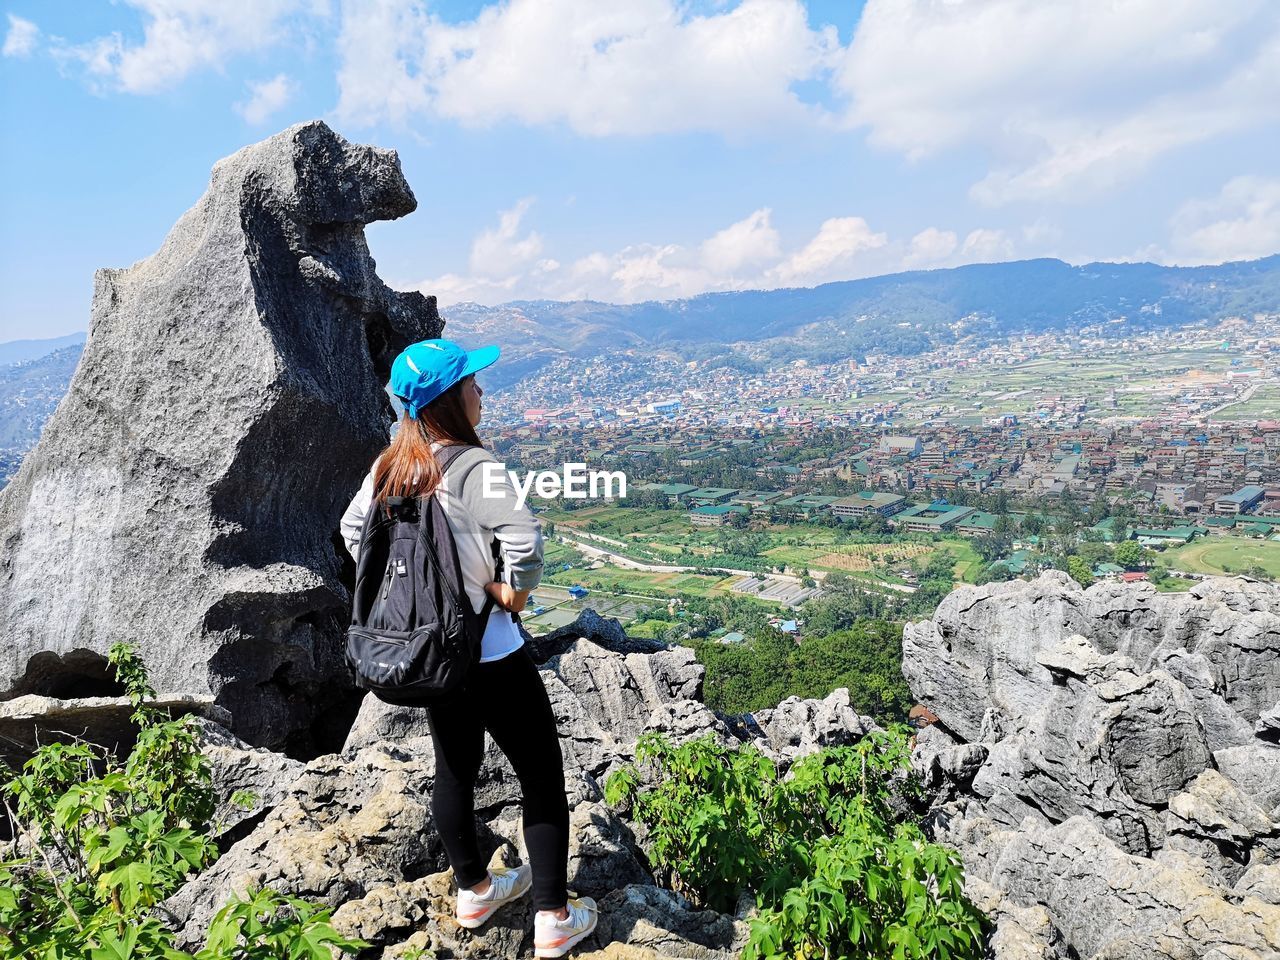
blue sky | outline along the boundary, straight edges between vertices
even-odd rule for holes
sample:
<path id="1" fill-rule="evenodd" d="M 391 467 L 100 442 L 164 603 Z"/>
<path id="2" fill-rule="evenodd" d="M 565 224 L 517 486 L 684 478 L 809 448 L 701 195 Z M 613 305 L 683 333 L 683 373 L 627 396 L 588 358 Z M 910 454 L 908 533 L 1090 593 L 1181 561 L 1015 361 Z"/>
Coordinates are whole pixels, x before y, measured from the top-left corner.
<path id="1" fill-rule="evenodd" d="M 1039 256 L 1203 264 L 1280 252 L 1280 5 L 1267 0 L 980 0 L 929 0 L 681 2 L 677 0 L 511 0 L 498 4 L 410 0 L 13 0 L 1 4 L 0 340 L 59 335 L 86 327 L 95 268 L 127 265 L 156 251 L 169 227 L 203 192 L 214 161 L 293 122 L 321 117 L 350 139 L 397 148 L 421 206 L 411 217 L 368 230 L 381 275 L 394 286 L 437 294 L 443 302 L 582 297 L 626 301 L 755 287 L 800 286 L 902 270 Z"/>

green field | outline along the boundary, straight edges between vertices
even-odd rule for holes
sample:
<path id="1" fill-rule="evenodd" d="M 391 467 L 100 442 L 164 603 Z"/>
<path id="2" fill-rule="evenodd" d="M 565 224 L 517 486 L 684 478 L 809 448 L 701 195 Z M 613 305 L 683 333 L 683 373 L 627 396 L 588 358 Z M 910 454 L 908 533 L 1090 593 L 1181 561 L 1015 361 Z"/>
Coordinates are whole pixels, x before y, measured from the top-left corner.
<path id="1" fill-rule="evenodd" d="M 955 423 L 1004 414 L 1033 416 L 1038 401 L 1056 397 L 1084 397 L 1093 404 L 1114 391 L 1116 399 L 1115 415 L 1144 417 L 1162 412 L 1182 393 L 1224 377 L 1235 354 L 1208 343 L 1135 357 L 1117 352 L 1103 352 L 1083 357 L 1042 357 L 1015 364 L 956 371 L 951 375 L 947 394 L 922 400 L 900 395 L 892 397 L 902 404 L 897 418 L 905 423 L 937 419 L 928 409 L 953 404 L 956 410 L 943 416 Z M 1280 404 L 1280 397 L 1270 394 L 1264 386 L 1249 404 L 1224 411 L 1220 419 L 1238 419 L 1249 416 L 1271 416 Z"/>
<path id="2" fill-rule="evenodd" d="M 1263 383 L 1257 388 L 1249 400 L 1229 406 L 1214 415 L 1213 420 L 1244 420 L 1273 419 L 1280 416 L 1280 385 Z"/>
<path id="3" fill-rule="evenodd" d="M 844 530 L 802 523 L 770 524 L 759 529 L 767 540 L 759 556 L 773 566 L 784 564 L 793 572 L 806 568 L 814 571 L 841 572 L 873 582 L 903 583 L 896 571 L 911 561 L 924 562 L 937 548 L 944 547 L 955 557 L 954 576 L 958 582 L 974 582 L 984 564 L 967 538 L 953 535 L 936 536 L 924 535 L 885 537 L 885 542 L 866 544 L 852 542 Z M 705 557 L 715 557 L 720 539 L 732 530 L 692 527 L 684 511 L 601 505 L 570 512 L 546 506 L 539 515 L 566 530 L 579 530 L 626 544 L 626 548 L 599 544 L 638 561 L 653 563 L 679 563 L 679 554 L 685 551 Z M 626 588 L 646 580 L 645 592 L 672 586 L 658 574 L 634 574 L 618 585 Z M 868 552 L 879 560 L 871 565 L 851 564 L 845 556 L 866 556 Z M 685 592 L 705 593 L 705 589 Z"/>
<path id="4" fill-rule="evenodd" d="M 1275 577 L 1280 577 L 1280 542 L 1234 537 L 1210 537 L 1175 549 L 1167 550 L 1164 555 L 1173 567 L 1190 572 L 1213 575 L 1228 573 L 1242 573 L 1254 566 L 1260 567 Z"/>

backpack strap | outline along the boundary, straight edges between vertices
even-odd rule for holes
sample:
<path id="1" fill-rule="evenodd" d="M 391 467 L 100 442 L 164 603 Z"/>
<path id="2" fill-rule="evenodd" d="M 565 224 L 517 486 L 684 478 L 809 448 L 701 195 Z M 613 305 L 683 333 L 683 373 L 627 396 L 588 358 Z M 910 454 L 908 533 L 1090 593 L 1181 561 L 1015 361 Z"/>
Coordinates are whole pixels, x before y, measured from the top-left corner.
<path id="1" fill-rule="evenodd" d="M 440 466 L 442 478 L 452 465 L 456 462 L 469 450 L 483 449 L 464 444 L 451 444 L 442 446 L 435 454 L 437 462 Z M 490 545 L 495 564 L 494 581 L 502 582 L 503 564 L 499 540 L 494 536 Z M 486 623 L 491 612 L 496 603 L 491 594 L 486 590 L 485 601 L 479 614 L 481 623 Z M 473 459 L 472 463 L 463 472 L 459 479 L 457 488 L 460 493 L 463 484 L 474 468 L 481 460 Z"/>

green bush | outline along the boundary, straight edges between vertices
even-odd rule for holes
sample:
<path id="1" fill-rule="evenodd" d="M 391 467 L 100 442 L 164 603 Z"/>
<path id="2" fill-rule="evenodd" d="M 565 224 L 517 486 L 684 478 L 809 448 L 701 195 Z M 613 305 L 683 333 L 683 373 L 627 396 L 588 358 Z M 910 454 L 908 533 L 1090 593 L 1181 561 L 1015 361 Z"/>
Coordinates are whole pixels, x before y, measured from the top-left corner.
<path id="1" fill-rule="evenodd" d="M 123 764 L 110 751 L 81 742 L 45 744 L 17 773 L 5 767 L 0 792 L 15 832 L 14 855 L 0 861 L 0 956 L 53 960 L 189 960 L 191 955 L 176 949 L 174 934 L 151 913 L 154 906 L 177 890 L 188 877 L 216 860 L 215 829 L 210 823 L 215 807 L 210 771 L 188 717 L 172 720 L 148 703 L 155 698 L 143 665 L 132 648 L 118 643 L 108 656 L 131 701 L 139 736 Z M 329 914 L 299 900 L 263 890 L 228 903 L 211 924 L 206 947 L 196 954 L 196 960 L 331 960 L 330 947 L 351 952 L 365 944 L 340 937 L 328 922 Z"/>
<path id="2" fill-rule="evenodd" d="M 616 771 L 606 783 L 606 799 L 613 805 L 630 807 L 634 817 L 649 827 L 654 861 L 668 883 L 701 906 L 731 912 L 744 890 L 754 894 L 760 913 L 753 921 L 744 960 L 855 958 L 859 960 L 966 960 L 983 955 L 986 919 L 963 894 L 963 869 L 958 853 L 928 840 L 916 823 L 895 819 L 893 795 L 918 795 L 919 786 L 909 775 L 908 729 L 899 726 L 888 732 L 874 732 L 853 746 L 829 748 L 796 761 L 787 777 L 780 777 L 772 761 L 755 748 L 723 749 L 709 735 L 676 747 L 656 732 L 643 735 L 637 745 L 636 761 L 652 773 L 646 781 L 635 766 Z"/>

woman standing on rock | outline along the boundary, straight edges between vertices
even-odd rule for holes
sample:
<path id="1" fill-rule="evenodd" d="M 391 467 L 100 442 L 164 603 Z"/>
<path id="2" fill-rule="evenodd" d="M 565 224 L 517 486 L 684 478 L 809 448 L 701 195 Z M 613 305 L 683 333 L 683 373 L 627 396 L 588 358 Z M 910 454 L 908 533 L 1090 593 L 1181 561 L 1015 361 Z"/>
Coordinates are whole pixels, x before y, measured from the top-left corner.
<path id="1" fill-rule="evenodd" d="M 512 614 L 523 609 L 530 591 L 539 583 L 543 569 L 541 529 L 528 507 L 520 503 L 505 469 L 482 465 L 498 463 L 482 446 L 475 429 L 481 418 L 481 390 L 473 375 L 499 359 L 497 346 L 468 352 L 449 340 L 435 339 L 413 344 L 399 355 L 392 366 L 391 388 L 405 406 L 396 435 L 374 465 L 342 519 L 342 534 L 353 556 L 357 555 L 365 517 L 373 502 L 384 503 L 387 497 L 437 497 L 453 532 L 466 590 L 474 610 L 481 610 L 487 593 L 495 601 L 483 635 L 480 659 L 471 668 L 461 689 L 426 707 L 437 765 L 430 806 L 458 884 L 456 919 L 465 928 L 478 928 L 505 904 L 533 889 L 535 957 L 561 957 L 596 928 L 597 906 L 590 897 L 566 897 L 569 823 L 561 749 L 555 717 L 538 671 Z M 486 729 L 509 760 L 522 785 L 523 832 L 531 864 L 488 870 L 480 855 L 475 826 L 474 791 L 481 764 Z M 447 444 L 468 446 L 443 474 L 434 453 Z M 511 583 L 495 581 L 491 543 L 496 536 Z"/>

